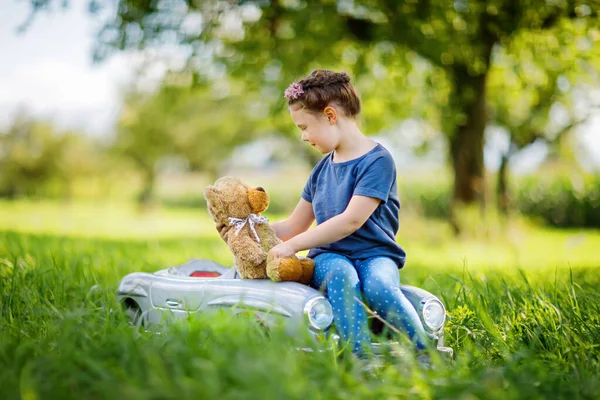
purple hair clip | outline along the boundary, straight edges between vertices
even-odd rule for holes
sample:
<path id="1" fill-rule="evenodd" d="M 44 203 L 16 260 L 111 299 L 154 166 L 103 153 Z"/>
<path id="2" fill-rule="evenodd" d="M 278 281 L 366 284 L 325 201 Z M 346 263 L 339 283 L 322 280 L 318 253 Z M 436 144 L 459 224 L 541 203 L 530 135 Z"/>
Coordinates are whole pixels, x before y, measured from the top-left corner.
<path id="1" fill-rule="evenodd" d="M 284 95 L 285 98 L 293 100 L 297 99 L 302 95 L 305 93 L 301 84 L 296 82 L 294 83 L 290 84 L 290 86 L 285 90 Z"/>

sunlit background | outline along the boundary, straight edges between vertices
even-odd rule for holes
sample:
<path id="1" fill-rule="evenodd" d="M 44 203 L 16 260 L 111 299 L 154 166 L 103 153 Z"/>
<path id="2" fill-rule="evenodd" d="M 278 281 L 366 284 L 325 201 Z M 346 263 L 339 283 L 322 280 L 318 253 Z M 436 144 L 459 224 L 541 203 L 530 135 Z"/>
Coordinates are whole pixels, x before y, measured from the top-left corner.
<path id="1" fill-rule="evenodd" d="M 387 30 L 366 42 L 350 32 L 332 39 L 330 54 L 320 57 L 315 45 L 322 20 L 313 20 L 314 40 L 307 36 L 294 41 L 294 10 L 304 8 L 293 2 L 284 2 L 291 14 L 283 16 L 278 41 L 263 41 L 252 25 L 270 15 L 251 4 L 219 15 L 210 25 L 194 11 L 182 18 L 181 30 L 194 38 L 193 45 L 177 43 L 170 35 L 148 39 L 139 50 L 140 34 L 128 28 L 123 51 L 102 44 L 110 35 L 98 33 L 115 10 L 109 1 L 92 14 L 87 4 L 74 2 L 64 9 L 60 1 L 35 11 L 27 1 L 10 1 L 4 3 L 0 17 L 0 51 L 4 58 L 0 66 L 0 196 L 6 199 L 90 200 L 135 202 L 141 205 L 203 207 L 202 188 L 221 174 L 236 174 L 270 189 L 274 212 L 288 212 L 296 203 L 301 186 L 319 155 L 302 146 L 279 93 L 290 81 L 320 67 L 349 71 L 363 98 L 362 129 L 391 150 L 396 159 L 405 210 L 433 217 L 448 217 L 452 204 L 472 203 L 484 198 L 487 205 L 529 214 L 541 214 L 535 205 L 534 190 L 548 190 L 547 195 L 561 197 L 560 191 L 580 191 L 600 171 L 600 90 L 598 74 L 598 30 L 575 23 L 505 33 L 492 50 L 487 76 L 485 104 L 476 112 L 486 112 L 483 161 L 485 185 L 475 187 L 473 176 L 461 177 L 474 193 L 452 194 L 457 170 L 452 168 L 449 143 L 460 123 L 448 121 L 464 112 L 452 106 L 452 69 L 443 69 L 464 56 L 463 65 L 477 66 L 478 60 L 448 47 L 439 62 L 431 59 L 427 48 L 395 43 L 385 37 Z M 450 23 L 459 34 L 470 17 L 456 5 Z M 352 12 L 350 2 L 341 2 L 337 9 L 340 15 L 361 15 L 358 8 Z M 186 15 L 173 1 L 171 15 Z M 282 47 L 265 59 L 264 49 Z M 204 43 L 201 26 L 212 28 Z M 599 226 L 597 220 L 580 222 L 587 226 Z M 431 37 L 450 33 L 440 28 Z M 425 32 L 434 25 L 424 24 L 420 30 Z M 285 48 L 297 46 L 298 54 Z M 476 146 L 464 151 L 478 153 Z M 297 27 L 297 35 L 308 34 Z M 434 197 L 440 204 L 429 204 Z"/>
<path id="2" fill-rule="evenodd" d="M 472 1 L 318 0 L 3 0 L 0 11 L 0 398 L 121 398 L 300 399 L 313 398 L 421 398 L 425 399 L 600 398 L 600 273 L 600 8 L 595 1 L 499 0 Z M 267 334 L 252 321 L 201 316 L 157 333 L 132 328 L 114 293 L 121 279 L 132 272 L 152 272 L 195 259 L 209 259 L 230 267 L 233 257 L 207 213 L 203 190 L 219 176 L 232 175 L 266 189 L 272 202 L 265 214 L 272 222 L 286 216 L 297 204 L 304 183 L 321 155 L 303 143 L 289 116 L 283 93 L 287 86 L 318 68 L 346 71 L 362 97 L 361 129 L 391 151 L 397 166 L 401 224 L 397 239 L 407 253 L 407 266 L 400 271 L 401 283 L 418 286 L 439 297 L 446 307 L 445 345 L 456 350 L 452 364 L 433 359 L 434 368 L 425 370 L 409 359 L 387 360 L 380 373 L 366 373 L 357 361 L 330 351 L 290 351 L 306 347 L 281 331 Z"/>

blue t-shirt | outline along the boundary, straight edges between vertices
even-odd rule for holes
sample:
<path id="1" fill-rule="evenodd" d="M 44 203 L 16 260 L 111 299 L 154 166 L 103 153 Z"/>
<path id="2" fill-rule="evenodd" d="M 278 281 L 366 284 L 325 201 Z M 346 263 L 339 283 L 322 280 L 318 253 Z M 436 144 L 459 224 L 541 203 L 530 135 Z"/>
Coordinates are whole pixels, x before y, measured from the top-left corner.
<path id="1" fill-rule="evenodd" d="M 364 224 L 352 234 L 336 242 L 311 249 L 308 256 L 313 257 L 326 252 L 338 253 L 352 260 L 362 260 L 375 256 L 386 256 L 397 262 L 399 269 L 404 266 L 406 255 L 403 249 L 397 244 L 395 239 L 399 226 L 399 213 L 400 205 L 397 191 L 395 163 L 390 153 L 381 145 L 377 146 L 359 158 L 339 163 L 333 162 L 333 152 L 324 157 L 314 168 L 302 193 L 302 198 L 311 203 L 317 224 L 320 224 L 345 211 L 353 195 L 360 195 L 380 199 L 381 203 Z"/>

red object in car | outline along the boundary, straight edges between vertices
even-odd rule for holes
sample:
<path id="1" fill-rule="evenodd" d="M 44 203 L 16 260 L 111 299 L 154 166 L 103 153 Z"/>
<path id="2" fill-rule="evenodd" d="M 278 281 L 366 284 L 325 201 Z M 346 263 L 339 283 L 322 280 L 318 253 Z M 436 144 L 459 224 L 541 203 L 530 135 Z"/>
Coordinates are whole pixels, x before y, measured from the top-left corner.
<path id="1" fill-rule="evenodd" d="M 195 271 L 189 276 L 194 277 L 217 277 L 221 276 L 221 274 L 217 272 L 196 271 Z"/>

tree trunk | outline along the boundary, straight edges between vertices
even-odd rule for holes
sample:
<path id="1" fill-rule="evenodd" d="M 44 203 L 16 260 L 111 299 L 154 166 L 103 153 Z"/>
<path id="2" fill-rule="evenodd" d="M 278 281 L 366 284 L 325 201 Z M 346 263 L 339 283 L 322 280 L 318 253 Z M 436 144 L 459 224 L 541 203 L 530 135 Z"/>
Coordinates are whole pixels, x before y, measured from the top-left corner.
<path id="1" fill-rule="evenodd" d="M 146 168 L 143 172 L 143 186 L 142 190 L 138 196 L 138 205 L 143 212 L 150 209 L 153 204 L 154 196 L 154 189 L 156 177 L 153 166 L 150 168 Z"/>
<path id="2" fill-rule="evenodd" d="M 450 139 L 450 151 L 455 178 L 454 187 L 454 201 L 466 204 L 477 202 L 484 206 L 485 202 L 485 181 L 484 176 L 485 172 L 483 151 L 484 141 L 484 132 L 487 122 L 485 95 L 486 74 L 471 77 L 464 68 L 455 68 L 454 75 L 456 87 L 457 108 L 464 116 L 464 122 L 459 122 L 454 133 Z"/>
<path id="3" fill-rule="evenodd" d="M 508 215 L 509 200 L 508 187 L 507 179 L 509 155 L 507 154 L 503 154 L 498 172 L 497 181 L 497 206 L 500 213 L 505 216 Z"/>
<path id="4" fill-rule="evenodd" d="M 475 204 L 479 205 L 481 212 L 485 210 L 485 172 L 483 148 L 484 144 L 484 132 L 487 122 L 486 104 L 485 100 L 486 94 L 486 82 L 487 72 L 476 76 L 471 76 L 465 66 L 457 65 L 452 68 L 452 75 L 454 79 L 453 109 L 459 112 L 455 129 L 450 138 L 450 153 L 454 175 L 454 186 L 452 210 L 450 222 L 456 234 L 460 233 L 460 225 L 455 213 L 457 206 Z"/>

